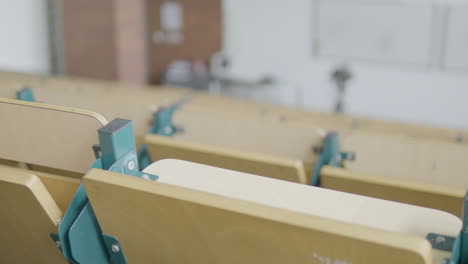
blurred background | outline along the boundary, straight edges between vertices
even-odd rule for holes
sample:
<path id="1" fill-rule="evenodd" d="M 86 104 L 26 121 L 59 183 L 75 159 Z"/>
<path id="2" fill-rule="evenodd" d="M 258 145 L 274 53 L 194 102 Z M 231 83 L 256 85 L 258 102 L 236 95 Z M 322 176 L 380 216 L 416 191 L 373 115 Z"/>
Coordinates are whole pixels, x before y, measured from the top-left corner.
<path id="1" fill-rule="evenodd" d="M 0 0 L 0 70 L 83 77 L 118 81 L 137 84 L 162 84 L 172 86 L 185 86 L 200 90 L 315 110 L 348 114 L 456 128 L 468 128 L 468 3 L 464 1 L 422 0 L 141 0 L 14 0 Z"/>

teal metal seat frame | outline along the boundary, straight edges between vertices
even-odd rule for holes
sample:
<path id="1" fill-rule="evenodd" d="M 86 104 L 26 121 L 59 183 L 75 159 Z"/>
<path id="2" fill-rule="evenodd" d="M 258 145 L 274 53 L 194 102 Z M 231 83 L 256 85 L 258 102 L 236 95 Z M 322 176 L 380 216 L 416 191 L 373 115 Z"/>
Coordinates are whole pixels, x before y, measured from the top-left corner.
<path id="1" fill-rule="evenodd" d="M 182 99 L 176 102 L 168 107 L 163 107 L 154 112 L 151 126 L 147 134 L 151 134 L 160 135 L 168 137 L 174 136 L 177 133 L 182 131 L 182 129 L 173 124 L 173 118 L 174 114 L 188 99 L 188 97 L 183 97 Z M 143 141 L 140 147 L 140 150 L 138 156 L 138 160 L 140 168 L 145 168 L 151 164 L 152 162 L 148 152 L 146 146 Z"/>
<path id="2" fill-rule="evenodd" d="M 320 186 L 320 172 L 323 166 L 341 167 L 343 160 L 355 160 L 355 153 L 351 152 L 341 152 L 340 148 L 339 135 L 337 132 L 329 132 L 325 137 L 323 141 L 323 145 L 320 147 L 315 149 L 316 153 L 320 154 L 318 161 L 315 163 L 314 168 L 312 174 L 310 185 L 318 187 Z"/>
<path id="3" fill-rule="evenodd" d="M 51 234 L 51 237 L 60 248 L 64 256 L 70 263 L 81 264 L 101 263 L 122 264 L 126 262 L 123 250 L 120 245 L 118 239 L 102 233 L 101 229 L 89 201 L 83 185 L 81 183 L 78 189 L 58 228 L 58 234 Z M 149 180 L 157 180 L 158 176 L 140 172 L 139 169 L 134 137 L 133 128 L 131 121 L 123 119 L 116 119 L 105 126 L 98 130 L 100 146 L 100 157 L 94 162 L 90 168 L 97 168 L 137 177 Z"/>

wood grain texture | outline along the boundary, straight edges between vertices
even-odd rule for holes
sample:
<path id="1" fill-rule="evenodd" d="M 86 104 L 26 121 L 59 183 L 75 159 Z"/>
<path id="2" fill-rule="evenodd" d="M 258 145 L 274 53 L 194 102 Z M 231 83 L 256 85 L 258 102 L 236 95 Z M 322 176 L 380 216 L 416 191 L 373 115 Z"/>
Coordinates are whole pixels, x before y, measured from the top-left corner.
<path id="1" fill-rule="evenodd" d="M 287 123 L 292 122 L 308 123 L 316 126 L 320 126 L 328 130 L 336 130 L 342 132 L 364 131 L 375 133 L 373 134 L 404 136 L 411 139 L 415 139 L 422 138 L 446 142 L 468 145 L 468 130 L 455 129 L 419 124 L 379 119 L 375 119 L 359 116 L 343 114 L 337 114 L 317 111 L 313 111 L 297 108 L 266 103 L 258 102 L 242 98 L 210 95 L 200 92 L 192 96 L 191 105 L 205 105 L 217 108 L 230 109 L 235 109 L 240 112 L 249 113 L 253 115 L 267 116 L 273 119 L 280 119 Z"/>
<path id="2" fill-rule="evenodd" d="M 13 167 L 19 167 L 19 163 L 16 161 L 7 160 L 3 159 L 0 159 L 0 165 L 4 166 Z"/>
<path id="3" fill-rule="evenodd" d="M 107 124 L 106 120 L 100 115 L 90 111 L 71 108 L 47 105 L 0 98 L 0 121 L 2 125 L 0 141 L 0 158 L 76 172 L 86 172 L 89 167 L 95 159 L 92 146 L 98 143 L 98 129 Z"/>
<path id="4" fill-rule="evenodd" d="M 286 125 L 279 120 L 258 119 L 253 117 L 249 119 L 246 115 L 242 116 L 227 116 L 221 111 L 200 110 L 196 111 L 177 111 L 174 116 L 174 123 L 183 127 L 183 133 L 176 134 L 174 138 L 221 147 L 230 148 L 245 151 L 285 157 L 292 159 L 302 160 L 307 166 L 315 163 L 317 156 L 313 151 L 313 147 L 321 144 L 326 131 L 319 127 L 315 127 L 308 124 L 292 123 Z"/>
<path id="5" fill-rule="evenodd" d="M 348 150 L 352 150 L 357 153 L 356 160 L 352 162 L 346 162 L 346 168 L 356 171 L 399 179 L 403 179 L 417 181 L 424 183 L 433 184 L 464 189 L 468 189 L 468 179 L 465 172 L 468 171 L 468 148 L 455 144 L 449 144 L 435 141 L 423 140 L 411 140 L 401 137 L 385 137 L 368 134 L 363 134 L 353 133 L 342 136 L 342 148 Z"/>
<path id="6" fill-rule="evenodd" d="M 348 169 L 359 172 L 446 186 L 468 189 L 468 180 L 463 172 L 468 171 L 468 148 L 464 145 L 425 139 L 412 139 L 405 136 L 392 136 L 378 135 L 362 131 L 341 133 L 341 150 L 346 151 L 352 151 L 356 153 L 356 160 L 345 164 Z M 311 124 L 287 123 L 280 120 L 262 120 L 251 117 L 228 117 L 223 113 L 206 112 L 199 111 L 179 111 L 175 113 L 174 122 L 184 128 L 184 133 L 176 135 L 174 138 L 242 151 L 274 155 L 302 161 L 305 165 L 306 170 L 311 169 L 318 156 L 312 151 L 313 147 L 321 144 L 322 138 L 328 131 L 319 127 L 315 127 Z M 307 170 L 307 175 L 311 174 Z"/>
<path id="7" fill-rule="evenodd" d="M 308 177 L 306 176 L 304 166 L 301 161 L 263 154 L 253 153 L 231 149 L 218 147 L 181 140 L 177 140 L 157 135 L 147 135 L 145 141 L 150 155 L 153 161 L 158 161 L 164 159 L 177 159 L 189 161 L 237 171 L 289 181 L 301 183 L 306 183 Z"/>
<path id="8" fill-rule="evenodd" d="M 79 186 L 80 182 L 79 180 L 61 176 L 48 174 L 41 172 L 32 172 L 38 176 L 52 197 L 56 202 L 59 208 L 64 212 L 67 210 Z"/>
<path id="9" fill-rule="evenodd" d="M 448 187 L 432 184 L 425 184 L 420 182 L 403 179 L 398 179 L 387 177 L 356 172 L 345 169 L 326 166 L 321 169 L 321 184 L 323 188 L 351 193 L 393 201 L 394 201 L 431 208 L 448 212 L 461 218 L 463 214 L 463 207 L 464 197 L 466 190 L 462 188 Z"/>
<path id="10" fill-rule="evenodd" d="M 464 171 L 468 171 L 468 149 L 466 145 L 423 138 L 412 138 L 406 135 L 393 135 L 377 134 L 362 130 L 351 131 L 340 131 L 341 137 L 341 147 L 343 151 L 354 151 L 357 155 L 357 160 L 346 164 L 349 169 L 379 175 L 420 181 L 428 183 L 468 188 Z M 208 113 L 200 114 L 201 110 L 196 111 L 193 107 L 188 111 L 178 111 L 175 115 L 175 123 L 182 126 L 186 132 L 176 137 L 183 139 L 242 150 L 273 154 L 290 158 L 300 159 L 306 164 L 306 168 L 311 168 L 316 159 L 315 155 L 312 151 L 312 147 L 320 143 L 322 137 L 328 130 L 320 126 L 308 123 L 288 122 L 281 119 L 263 120 L 246 115 L 235 117 L 231 114 L 228 118 L 225 110 L 223 113 Z M 188 106 L 183 106 L 186 110 Z M 199 113 L 198 117 L 195 112 Z"/>
<path id="11" fill-rule="evenodd" d="M 1 202 L 0 211 L 0 250 L 0 263 L 41 263 L 46 264 L 67 263 L 51 238 L 49 234 L 57 232 L 57 224 L 62 215 L 61 211 L 47 190 L 38 177 L 30 173 L 11 168 L 0 167 L 0 198 Z"/>
<path id="12" fill-rule="evenodd" d="M 104 232 L 118 236 L 129 262 L 146 263 L 318 263 L 325 258 L 331 261 L 345 260 L 351 263 L 432 263 L 432 250 L 428 242 L 417 236 L 386 231 L 323 218 L 312 215 L 232 198 L 227 195 L 218 195 L 164 183 L 152 182 L 100 170 L 92 170 L 83 179 L 88 194 Z M 178 174 L 168 175 L 156 170 L 166 179 Z M 134 226 L 137 221 L 138 228 L 129 229 L 123 227 Z M 197 175 L 192 173 L 186 177 L 196 179 Z M 203 175 L 209 176 L 209 172 L 204 170 Z M 240 180 L 239 185 L 248 186 Z M 261 192 L 262 188 L 256 188 L 256 192 Z M 111 201 L 107 197 L 115 197 Z M 311 188 L 303 185 L 296 186 Z M 284 184 L 288 182 L 278 181 Z M 250 186 L 250 190 L 256 186 Z"/>
<path id="13" fill-rule="evenodd" d="M 42 172 L 23 169 L 18 168 L 14 168 L 18 173 L 31 174 L 37 176 L 59 208 L 63 213 L 67 210 L 70 203 L 80 183 L 80 180 Z M 13 169 L 11 167 L 0 165 L 0 169 L 6 168 Z"/>
<path id="14" fill-rule="evenodd" d="M 84 173 L 80 172 L 75 172 L 53 168 L 35 165 L 33 164 L 27 164 L 27 169 L 40 173 L 55 175 L 59 175 L 65 177 L 76 179 L 81 179 L 84 175 Z"/>

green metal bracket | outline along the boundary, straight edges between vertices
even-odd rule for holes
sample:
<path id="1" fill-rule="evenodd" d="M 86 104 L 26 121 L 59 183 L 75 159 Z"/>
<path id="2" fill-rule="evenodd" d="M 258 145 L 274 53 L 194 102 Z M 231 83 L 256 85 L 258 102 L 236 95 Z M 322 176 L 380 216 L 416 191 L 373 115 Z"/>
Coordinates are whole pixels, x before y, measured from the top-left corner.
<path id="1" fill-rule="evenodd" d="M 323 166 L 328 165 L 328 166 L 341 167 L 343 160 L 355 160 L 355 154 L 351 152 L 340 152 L 339 135 L 337 132 L 329 132 L 324 139 L 323 146 L 314 150 L 318 153 L 320 153 L 320 157 L 314 167 L 313 173 L 310 185 L 315 186 L 320 186 L 320 171 Z"/>
<path id="2" fill-rule="evenodd" d="M 26 87 L 22 89 L 21 90 L 16 92 L 16 99 L 18 100 L 31 102 L 35 102 L 34 94 L 32 89 L 27 87 Z"/>
<path id="3" fill-rule="evenodd" d="M 168 107 L 164 107 L 157 110 L 153 115 L 152 124 L 147 134 L 155 134 L 169 137 L 180 131 L 182 130 L 173 124 L 173 116 L 176 110 L 189 99 L 185 97 Z M 142 143 L 138 156 L 139 158 L 139 167 L 143 169 L 152 163 L 148 153 L 147 149 L 144 143 Z"/>
<path id="4" fill-rule="evenodd" d="M 454 244 L 451 257 L 446 263 L 453 264 L 468 264 L 468 193 L 465 194 L 463 210 L 463 224 L 462 229 L 460 233 L 457 237 Z"/>
<path id="5" fill-rule="evenodd" d="M 426 237 L 426 238 L 431 244 L 433 249 L 436 249 L 451 252 L 455 243 L 456 239 L 455 237 L 452 237 L 434 233 L 429 233 Z"/>
<path id="6" fill-rule="evenodd" d="M 113 237 L 109 236 L 103 234 L 103 238 L 106 245 L 106 248 L 110 255 L 110 263 L 126 263 L 126 260 L 122 250 L 121 247 L 119 240 Z"/>
<path id="7" fill-rule="evenodd" d="M 58 235 L 51 235 L 64 256 L 70 263 L 79 264 L 103 263 L 120 264 L 126 263 L 125 257 L 122 249 L 117 239 L 102 233 L 101 229 L 89 201 L 83 185 L 81 183 L 74 197 L 59 226 Z M 152 180 L 157 180 L 158 176 L 144 173 L 139 170 L 133 131 L 133 127 L 131 121 L 123 119 L 115 119 L 104 127 L 98 130 L 101 156 L 92 164 L 91 168 L 97 168 Z M 94 145 L 93 149 L 98 149 Z"/>

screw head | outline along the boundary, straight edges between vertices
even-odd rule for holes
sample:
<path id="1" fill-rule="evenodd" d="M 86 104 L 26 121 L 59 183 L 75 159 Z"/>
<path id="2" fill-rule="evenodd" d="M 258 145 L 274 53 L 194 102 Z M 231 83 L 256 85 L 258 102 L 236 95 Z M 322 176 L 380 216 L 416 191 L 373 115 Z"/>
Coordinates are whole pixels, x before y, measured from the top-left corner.
<path id="1" fill-rule="evenodd" d="M 134 170 L 135 168 L 135 162 L 134 161 L 130 161 L 127 165 L 128 169 L 130 170 Z"/>
<path id="2" fill-rule="evenodd" d="M 164 129 L 164 133 L 168 134 L 168 135 L 172 134 L 173 130 L 172 127 L 168 126 L 167 125 Z"/>
<path id="3" fill-rule="evenodd" d="M 57 248 L 60 248 L 61 246 L 61 242 L 59 241 L 55 241 L 55 244 Z"/>
<path id="4" fill-rule="evenodd" d="M 120 248 L 118 244 L 114 244 L 111 246 L 111 250 L 115 253 L 118 253 L 120 250 Z"/>
<path id="5" fill-rule="evenodd" d="M 334 158 L 336 163 L 340 163 L 342 159 L 341 156 L 341 154 L 337 154 L 337 156 L 336 154 Z"/>
<path id="6" fill-rule="evenodd" d="M 445 237 L 441 236 L 437 236 L 435 239 L 435 243 L 440 244 L 445 242 Z"/>

